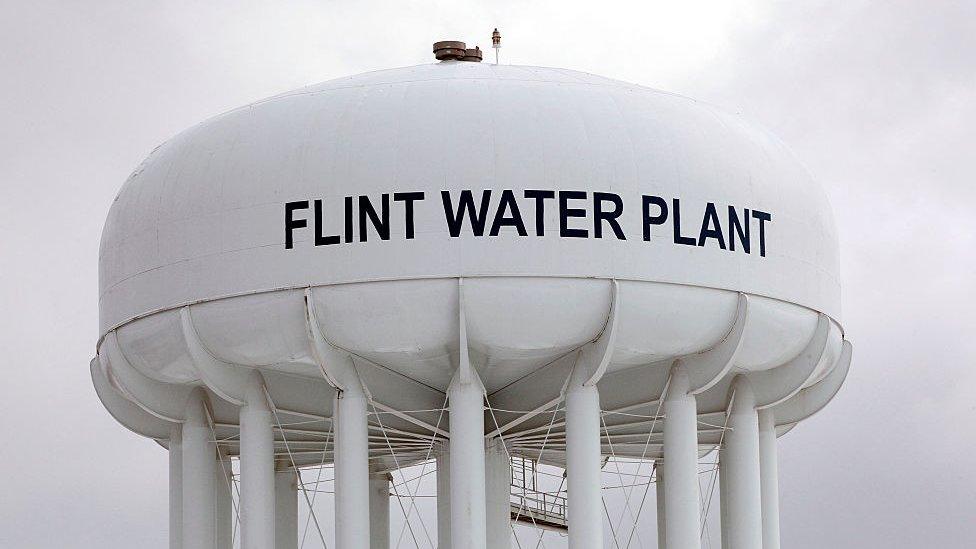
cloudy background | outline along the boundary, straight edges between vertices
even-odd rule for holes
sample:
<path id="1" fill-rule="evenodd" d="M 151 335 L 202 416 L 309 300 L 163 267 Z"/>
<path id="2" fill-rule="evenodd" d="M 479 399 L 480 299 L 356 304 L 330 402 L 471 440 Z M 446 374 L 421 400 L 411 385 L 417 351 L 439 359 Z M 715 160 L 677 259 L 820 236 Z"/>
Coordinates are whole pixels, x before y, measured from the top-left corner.
<path id="1" fill-rule="evenodd" d="M 763 123 L 791 145 L 826 189 L 833 203 L 841 236 L 844 324 L 855 346 L 854 368 L 842 392 L 828 408 L 780 441 L 783 546 L 789 549 L 974 547 L 976 539 L 976 324 L 976 235 L 976 2 L 925 1 L 671 2 L 610 3 L 522 2 L 266 2 L 0 2 L 0 368 L 0 547 L 162 548 L 166 546 L 166 455 L 158 446 L 123 429 L 100 407 L 87 370 L 97 335 L 96 261 L 101 227 L 111 201 L 126 176 L 157 144 L 202 119 L 248 102 L 310 83 L 369 70 L 431 62 L 430 42 L 456 38 L 487 48 L 491 29 L 498 25 L 504 36 L 503 62 L 573 68 L 673 91 L 714 103 Z M 653 528 L 653 512 L 642 520 Z M 644 546 L 654 546 L 649 529 Z"/>

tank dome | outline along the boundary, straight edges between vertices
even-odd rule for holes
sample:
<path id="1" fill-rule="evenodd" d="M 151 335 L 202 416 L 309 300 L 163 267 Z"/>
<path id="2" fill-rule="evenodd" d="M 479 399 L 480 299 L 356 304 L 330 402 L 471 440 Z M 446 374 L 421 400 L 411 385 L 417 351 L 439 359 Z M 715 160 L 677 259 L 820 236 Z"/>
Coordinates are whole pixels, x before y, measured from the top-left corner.
<path id="1" fill-rule="evenodd" d="M 449 355 L 456 346 L 457 279 L 465 279 L 473 347 L 499 387 L 596 334 L 606 322 L 607 280 L 620 282 L 622 326 L 614 356 L 624 365 L 706 349 L 728 331 L 738 291 L 756 297 L 749 323 L 757 326 L 738 359 L 745 370 L 774 367 L 799 352 L 814 330 L 818 311 L 840 320 L 836 232 L 824 193 L 785 146 L 766 131 L 711 106 L 677 95 L 570 70 L 449 61 L 342 78 L 265 99 L 207 120 L 160 145 L 127 180 L 112 207 L 103 232 L 100 255 L 100 334 L 156 313 L 171 312 L 118 332 L 137 364 L 165 379 L 192 380 L 186 357 L 156 353 L 168 336 L 179 341 L 177 308 L 193 303 L 203 337 L 229 361 L 247 365 L 299 363 L 306 347 L 299 305 L 268 305 L 298 299 L 306 287 L 321 297 L 324 323 L 340 318 L 330 336 L 344 347 L 438 388 L 450 379 Z M 415 362 L 443 361 L 443 368 L 418 367 Z M 258 327 L 255 316 L 276 324 Z"/>
<path id="2" fill-rule="evenodd" d="M 203 122 L 163 144 L 129 177 L 114 203 L 104 229 L 100 257 L 101 332 L 144 314 L 212 298 L 285 288 L 390 279 L 490 275 L 593 277 L 657 281 L 738 290 L 795 303 L 839 317 L 839 289 L 835 227 L 823 192 L 785 146 L 766 131 L 711 106 L 677 95 L 565 69 L 450 62 L 373 72 L 329 81 L 253 103 Z M 388 195 L 391 239 L 358 234 L 358 219 L 353 219 L 353 242 L 315 247 L 314 200 L 321 200 L 323 234 L 343 236 L 343 198 L 365 196 L 377 212 Z M 452 236 L 441 205 L 443 190 L 472 192 L 480 208 L 483 190 L 493 190 L 484 237 Z M 611 228 L 594 235 L 592 197 L 597 192 L 617 194 L 624 204 L 619 224 L 627 240 L 619 240 Z M 589 233 L 583 238 L 559 237 L 559 199 L 525 198 L 525 190 L 582 191 L 586 198 L 566 197 L 567 210 L 586 210 L 567 224 Z M 503 190 L 512 189 L 527 237 L 511 224 L 488 236 Z M 665 198 L 669 220 L 651 227 L 651 241 L 644 241 L 641 196 Z M 294 249 L 285 248 L 284 203 L 313 201 L 299 212 L 308 226 L 294 232 Z M 707 203 L 714 203 L 723 242 L 711 237 L 697 246 Z M 738 209 L 739 224 L 750 230 L 750 253 L 745 253 L 727 214 L 730 207 Z M 673 243 L 676 214 L 680 215 L 682 236 L 694 239 L 696 247 Z M 407 205 L 414 206 L 414 239 L 406 239 L 404 219 Z M 762 225 L 742 211 L 768 213 L 773 218 Z M 537 204 L 544 205 L 544 231 L 536 231 Z M 424 192 L 424 202 L 403 200 L 402 193 Z M 765 256 L 760 256 L 760 229 L 764 232 Z"/>

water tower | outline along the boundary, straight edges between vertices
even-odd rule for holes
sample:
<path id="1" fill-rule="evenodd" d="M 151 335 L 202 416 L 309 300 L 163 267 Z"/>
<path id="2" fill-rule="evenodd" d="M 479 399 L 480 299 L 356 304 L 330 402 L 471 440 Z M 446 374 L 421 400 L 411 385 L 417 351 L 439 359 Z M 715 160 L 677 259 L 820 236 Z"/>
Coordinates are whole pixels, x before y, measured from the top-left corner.
<path id="1" fill-rule="evenodd" d="M 824 193 L 780 140 L 738 117 L 682 96 L 569 70 L 481 63 L 482 52 L 457 41 L 434 44 L 437 63 L 343 77 L 259 101 L 203 122 L 160 145 L 129 177 L 112 205 L 101 240 L 99 337 L 91 371 L 97 394 L 117 421 L 169 449 L 171 547 L 229 548 L 236 519 L 244 548 L 295 548 L 298 500 L 309 495 L 296 470 L 335 464 L 335 545 L 340 549 L 386 548 L 389 544 L 389 472 L 422 463 L 436 462 L 439 548 L 510 547 L 512 518 L 567 531 L 570 548 L 604 546 L 601 472 L 609 458 L 654 461 L 660 545 L 672 549 L 699 548 L 702 516 L 698 478 L 700 455 L 719 448 L 723 548 L 766 549 L 779 547 L 776 438 L 824 406 L 839 391 L 852 357 L 841 325 L 836 228 Z M 512 461 L 565 469 L 565 490 L 530 504 L 512 498 Z"/>

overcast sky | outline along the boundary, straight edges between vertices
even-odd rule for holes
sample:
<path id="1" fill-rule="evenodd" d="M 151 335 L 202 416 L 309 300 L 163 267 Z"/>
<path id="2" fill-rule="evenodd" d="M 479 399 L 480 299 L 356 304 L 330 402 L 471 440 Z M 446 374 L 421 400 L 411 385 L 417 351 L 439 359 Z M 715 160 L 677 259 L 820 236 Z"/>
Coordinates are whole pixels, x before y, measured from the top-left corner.
<path id="1" fill-rule="evenodd" d="M 794 549 L 974 547 L 976 535 L 976 327 L 971 310 L 976 302 L 976 1 L 764 2 L 536 2 L 529 8 L 510 1 L 338 2 L 61 2 L 0 0 L 0 347 L 5 355 L 0 393 L 0 547 L 162 548 L 166 546 L 166 454 L 160 447 L 123 429 L 107 415 L 92 390 L 88 369 L 97 335 L 97 253 L 101 228 L 112 199 L 129 173 L 157 144 L 209 116 L 294 87 L 369 70 L 431 62 L 430 43 L 455 38 L 487 48 L 496 25 L 504 35 L 503 63 L 573 68 L 681 93 L 736 111 L 769 127 L 792 147 L 826 189 L 835 210 L 841 241 L 844 325 L 854 345 L 854 368 L 843 390 L 827 409 L 780 440 L 783 547 Z"/>

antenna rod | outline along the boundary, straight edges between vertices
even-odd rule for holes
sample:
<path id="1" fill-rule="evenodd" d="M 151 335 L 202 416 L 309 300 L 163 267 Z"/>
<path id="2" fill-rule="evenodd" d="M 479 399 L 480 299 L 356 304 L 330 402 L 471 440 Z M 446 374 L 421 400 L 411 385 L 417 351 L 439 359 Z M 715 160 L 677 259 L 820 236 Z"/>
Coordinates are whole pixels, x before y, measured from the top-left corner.
<path id="1" fill-rule="evenodd" d="M 492 34 L 492 42 L 495 53 L 496 60 L 495 64 L 497 65 L 499 62 L 499 51 L 501 47 L 501 36 L 497 28 L 495 28 Z"/>

